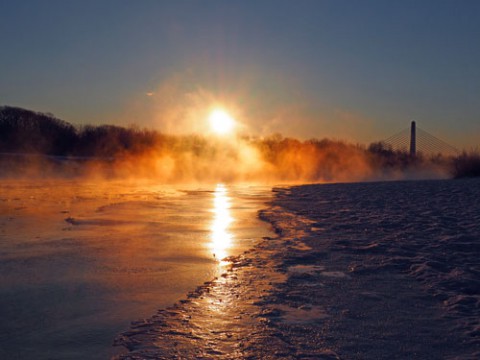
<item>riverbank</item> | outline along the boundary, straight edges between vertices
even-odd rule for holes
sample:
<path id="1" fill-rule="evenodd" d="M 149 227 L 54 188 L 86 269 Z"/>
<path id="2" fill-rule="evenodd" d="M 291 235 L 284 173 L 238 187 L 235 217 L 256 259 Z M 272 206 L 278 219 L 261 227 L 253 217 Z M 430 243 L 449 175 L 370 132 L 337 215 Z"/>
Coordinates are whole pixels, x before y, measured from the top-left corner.
<path id="1" fill-rule="evenodd" d="M 132 325 L 131 329 L 116 339 L 116 343 L 130 350 L 119 359 L 217 358 L 222 359 L 474 359 L 479 357 L 478 314 L 479 228 L 477 203 L 480 187 L 478 180 L 315 185 L 278 189 L 269 209 L 260 213 L 261 218 L 271 223 L 278 236 L 266 238 L 251 251 L 229 260 L 231 265 L 220 277 L 199 287 L 180 302 L 148 319 Z"/>

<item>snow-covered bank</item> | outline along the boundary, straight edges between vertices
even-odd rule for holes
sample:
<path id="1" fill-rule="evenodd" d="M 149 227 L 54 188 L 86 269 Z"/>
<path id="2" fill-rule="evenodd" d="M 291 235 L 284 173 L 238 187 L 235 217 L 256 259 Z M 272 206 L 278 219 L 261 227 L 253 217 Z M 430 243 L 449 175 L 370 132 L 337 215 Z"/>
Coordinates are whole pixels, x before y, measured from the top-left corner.
<path id="1" fill-rule="evenodd" d="M 284 263 L 284 271 L 297 264 L 314 266 L 311 271 L 300 276 L 293 274 L 271 298 L 296 307 L 308 299 L 315 304 L 329 307 L 330 325 L 320 325 L 327 339 L 326 343 L 336 349 L 342 358 L 406 358 L 439 359 L 448 358 L 479 359 L 480 291 L 480 204 L 480 180 L 459 181 L 425 181 L 305 186 L 279 190 L 274 206 L 266 216 L 281 234 L 288 234 L 293 225 L 304 229 L 306 236 L 301 239 L 312 250 L 288 255 Z M 291 292 L 300 292 L 300 299 L 290 299 Z M 292 213 L 297 221 L 293 224 L 287 213 Z"/>
<path id="2" fill-rule="evenodd" d="M 131 329 L 117 339 L 117 344 L 125 346 L 131 351 L 121 359 L 215 358 L 233 359 L 476 359 L 480 357 L 478 326 L 479 322 L 480 220 L 480 180 L 315 185 L 276 189 L 277 196 L 269 208 L 261 213 L 262 218 L 272 223 L 279 237 L 266 239 L 251 251 L 231 260 L 230 268 L 219 278 L 196 289 L 185 300 L 145 321 L 133 324 Z"/>

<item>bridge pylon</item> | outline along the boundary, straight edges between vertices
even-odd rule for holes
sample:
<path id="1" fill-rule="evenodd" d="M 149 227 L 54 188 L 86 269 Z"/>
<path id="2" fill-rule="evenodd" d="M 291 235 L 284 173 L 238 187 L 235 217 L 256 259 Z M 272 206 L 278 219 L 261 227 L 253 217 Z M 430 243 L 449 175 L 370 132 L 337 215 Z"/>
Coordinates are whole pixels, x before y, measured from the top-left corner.
<path id="1" fill-rule="evenodd" d="M 405 129 L 381 142 L 395 151 L 401 151 L 406 153 L 413 157 L 419 156 L 419 154 L 437 156 L 435 155 L 453 156 L 458 155 L 459 150 L 454 147 L 417 126 L 415 121 L 411 121 L 410 127 Z"/>
<path id="2" fill-rule="evenodd" d="M 414 121 L 411 122 L 410 135 L 410 156 L 415 157 L 416 155 L 416 122 Z"/>

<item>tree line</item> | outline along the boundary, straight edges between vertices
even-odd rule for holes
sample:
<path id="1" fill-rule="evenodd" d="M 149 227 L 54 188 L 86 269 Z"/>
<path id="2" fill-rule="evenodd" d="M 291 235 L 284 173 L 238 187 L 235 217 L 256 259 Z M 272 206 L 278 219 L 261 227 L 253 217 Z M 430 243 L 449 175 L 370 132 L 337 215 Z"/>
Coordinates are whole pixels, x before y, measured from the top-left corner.
<path id="1" fill-rule="evenodd" d="M 220 159 L 236 161 L 238 156 L 233 148 L 229 150 L 199 135 L 177 136 L 163 134 L 155 130 L 142 128 L 135 126 L 126 127 L 111 125 L 89 125 L 75 126 L 48 113 L 37 112 L 16 107 L 2 106 L 0 110 L 0 153 L 5 154 L 44 155 L 59 157 L 91 158 L 108 160 L 154 154 L 158 156 L 166 155 L 174 161 L 184 162 L 187 157 L 191 161 L 210 159 L 213 163 L 218 162 L 220 152 L 231 152 L 226 158 L 224 153 Z M 324 180 L 329 181 L 366 178 L 374 173 L 383 175 L 387 178 L 395 173 L 430 168 L 441 168 L 449 172 L 452 177 L 480 176 L 480 155 L 474 152 L 461 154 L 455 157 L 445 157 L 440 154 L 428 157 L 421 154 L 413 157 L 405 151 L 394 151 L 385 144 L 380 142 L 366 146 L 327 139 L 312 139 L 304 141 L 286 137 L 277 134 L 264 138 L 243 137 L 241 142 L 254 149 L 259 156 L 262 164 L 283 179 L 302 179 L 306 181 Z"/>
<path id="2" fill-rule="evenodd" d="M 57 156 L 102 157 L 108 158 L 118 156 L 124 153 L 139 153 L 165 140 L 166 137 L 155 131 L 132 126 L 127 128 L 113 125 L 93 125 L 75 126 L 48 113 L 36 112 L 16 107 L 2 106 L 0 110 L 0 152 L 7 153 L 38 154 Z"/>

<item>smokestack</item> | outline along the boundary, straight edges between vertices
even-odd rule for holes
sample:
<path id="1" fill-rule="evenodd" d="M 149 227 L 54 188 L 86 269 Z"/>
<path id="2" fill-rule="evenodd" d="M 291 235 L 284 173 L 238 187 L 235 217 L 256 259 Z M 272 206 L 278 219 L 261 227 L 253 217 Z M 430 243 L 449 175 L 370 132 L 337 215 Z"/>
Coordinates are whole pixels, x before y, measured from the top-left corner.
<path id="1" fill-rule="evenodd" d="M 411 124 L 410 144 L 410 154 L 412 157 L 416 156 L 416 125 L 415 121 L 412 121 Z"/>

